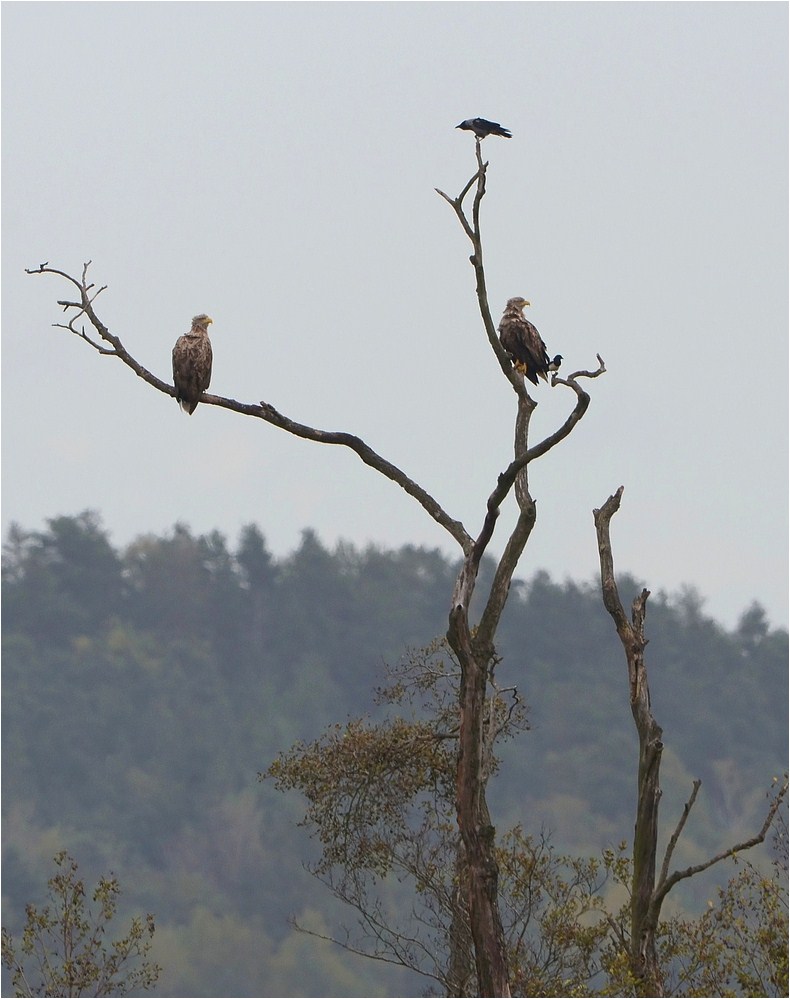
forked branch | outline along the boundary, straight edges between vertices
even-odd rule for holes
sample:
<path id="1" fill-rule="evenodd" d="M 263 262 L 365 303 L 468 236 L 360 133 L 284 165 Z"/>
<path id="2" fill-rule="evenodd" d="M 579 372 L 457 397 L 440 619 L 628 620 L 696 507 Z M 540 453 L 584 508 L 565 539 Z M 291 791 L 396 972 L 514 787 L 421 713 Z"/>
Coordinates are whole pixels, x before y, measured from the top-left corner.
<path id="1" fill-rule="evenodd" d="M 760 831 L 754 836 L 731 847 L 717 854 L 705 862 L 674 872 L 668 876 L 667 872 L 672 852 L 695 800 L 701 781 L 695 780 L 692 792 L 668 847 L 660 878 L 654 894 L 654 904 L 659 908 L 663 899 L 678 882 L 708 869 L 721 861 L 750 849 L 764 841 L 778 810 L 788 791 L 788 779 L 786 774 L 782 785 L 772 800 Z"/>

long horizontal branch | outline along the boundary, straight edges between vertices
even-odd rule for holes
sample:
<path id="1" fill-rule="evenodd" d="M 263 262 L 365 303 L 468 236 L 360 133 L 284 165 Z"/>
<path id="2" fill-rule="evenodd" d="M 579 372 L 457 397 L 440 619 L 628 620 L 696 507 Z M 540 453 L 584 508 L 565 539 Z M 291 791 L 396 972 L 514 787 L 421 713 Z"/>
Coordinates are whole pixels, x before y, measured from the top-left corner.
<path id="1" fill-rule="evenodd" d="M 441 506 L 427 491 L 395 465 L 380 455 L 356 435 L 344 432 L 320 430 L 290 419 L 264 401 L 254 404 L 242 403 L 232 399 L 204 393 L 200 400 L 202 404 L 216 406 L 263 420 L 295 436 L 318 443 L 342 446 L 352 450 L 365 463 L 398 485 L 419 502 L 429 515 L 455 539 L 465 554 L 470 553 L 474 541 L 460 522 L 450 517 Z M 63 271 L 42 264 L 38 268 L 26 270 L 28 274 L 55 274 L 70 282 L 79 292 L 79 301 L 59 301 L 64 311 L 75 310 L 68 323 L 55 325 L 68 330 L 84 340 L 101 354 L 115 356 L 155 389 L 172 397 L 176 395 L 174 386 L 158 378 L 131 355 L 118 337 L 113 335 L 97 316 L 93 308 L 93 301 L 102 288 L 90 295 L 94 286 L 87 283 L 86 275 L 90 261 L 84 265 L 81 282 Z M 84 315 L 103 341 L 110 345 L 109 349 L 89 337 L 77 324 Z"/>
<path id="2" fill-rule="evenodd" d="M 204 394 L 201 401 L 259 418 L 295 436 L 318 443 L 348 447 L 366 464 L 394 482 L 419 502 L 426 512 L 456 540 L 466 554 L 474 543 L 460 521 L 452 519 L 429 493 L 394 464 L 380 455 L 359 437 L 347 432 L 322 430 L 294 421 L 277 411 L 271 404 L 261 401 L 257 406 L 239 403 L 234 400 Z"/>

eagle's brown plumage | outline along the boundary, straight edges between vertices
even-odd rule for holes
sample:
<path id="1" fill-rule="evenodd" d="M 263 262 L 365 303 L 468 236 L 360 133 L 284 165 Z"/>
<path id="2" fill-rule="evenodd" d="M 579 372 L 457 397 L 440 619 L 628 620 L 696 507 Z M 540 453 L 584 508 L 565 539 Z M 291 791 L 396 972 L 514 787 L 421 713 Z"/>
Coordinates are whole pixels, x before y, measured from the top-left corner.
<path id="1" fill-rule="evenodd" d="M 516 368 L 534 384 L 538 385 L 538 376 L 548 381 L 546 373 L 551 362 L 544 343 L 536 327 L 523 316 L 523 309 L 530 304 L 524 298 L 515 297 L 508 300 L 498 328 L 500 342 L 505 351 L 510 355 Z"/>
<path id="2" fill-rule="evenodd" d="M 174 386 L 176 390 L 176 398 L 183 411 L 191 415 L 197 406 L 201 395 L 208 389 L 210 382 L 213 356 L 211 343 L 208 336 L 208 325 L 214 321 L 205 313 L 193 317 L 191 330 L 177 339 L 172 355 Z"/>

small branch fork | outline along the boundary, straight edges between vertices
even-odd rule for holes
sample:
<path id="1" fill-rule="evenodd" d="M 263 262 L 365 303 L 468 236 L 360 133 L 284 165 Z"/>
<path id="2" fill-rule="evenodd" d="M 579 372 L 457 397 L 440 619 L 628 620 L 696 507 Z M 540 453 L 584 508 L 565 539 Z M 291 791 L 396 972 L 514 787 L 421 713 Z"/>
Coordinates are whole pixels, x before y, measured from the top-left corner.
<path id="1" fill-rule="evenodd" d="M 41 263 L 38 268 L 25 270 L 27 274 L 54 274 L 66 280 L 76 288 L 79 294 L 79 301 L 58 300 L 65 314 L 71 309 L 76 310 L 67 324 L 58 323 L 53 325 L 57 328 L 66 329 L 86 342 L 100 354 L 118 357 L 140 377 L 158 390 L 175 397 L 174 387 L 158 378 L 139 363 L 125 348 L 119 338 L 113 336 L 95 313 L 93 303 L 100 293 L 106 289 L 106 285 L 93 292 L 95 285 L 87 283 L 87 271 L 91 261 L 83 265 L 82 276 L 80 281 L 63 271 Z M 77 329 L 77 324 L 82 317 L 86 317 L 101 339 L 110 346 L 104 347 L 85 332 L 84 323 Z"/>
<path id="2" fill-rule="evenodd" d="M 593 511 L 598 540 L 603 603 L 613 620 L 627 659 L 630 703 L 639 738 L 638 794 L 633 853 L 633 879 L 631 897 L 631 939 L 627 946 L 621 933 L 617 934 L 629 955 L 632 972 L 642 982 L 644 995 L 662 996 L 663 983 L 655 945 L 655 938 L 663 901 L 677 883 L 707 869 L 717 863 L 763 842 L 788 789 L 787 775 L 772 801 L 761 829 L 756 836 L 727 849 L 704 862 L 669 874 L 671 860 L 701 786 L 701 780 L 694 780 L 693 789 L 667 845 L 660 872 L 656 879 L 656 862 L 660 795 L 659 774 L 663 748 L 662 731 L 652 714 L 644 651 L 648 641 L 644 629 L 649 590 L 645 589 L 633 600 L 630 622 L 623 607 L 616 584 L 610 534 L 610 521 L 620 507 L 623 490 L 622 485 L 600 508 Z"/>

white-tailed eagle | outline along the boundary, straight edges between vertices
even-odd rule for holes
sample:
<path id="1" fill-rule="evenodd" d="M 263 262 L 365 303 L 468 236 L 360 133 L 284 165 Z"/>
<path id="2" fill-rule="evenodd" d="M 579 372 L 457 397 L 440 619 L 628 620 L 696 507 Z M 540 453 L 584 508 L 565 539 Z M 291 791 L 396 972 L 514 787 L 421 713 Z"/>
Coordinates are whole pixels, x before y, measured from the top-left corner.
<path id="1" fill-rule="evenodd" d="M 191 330 L 177 339 L 172 355 L 174 385 L 176 392 L 176 398 L 183 411 L 191 415 L 197 406 L 201 395 L 208 389 L 210 382 L 213 356 L 211 343 L 208 334 L 208 325 L 214 322 L 206 313 L 193 317 Z"/>
<path id="2" fill-rule="evenodd" d="M 522 297 L 515 297 L 508 300 L 498 328 L 500 343 L 511 358 L 515 367 L 534 384 L 538 385 L 538 377 L 548 382 L 547 372 L 559 370 L 562 358 L 560 354 L 550 359 L 544 342 L 535 326 L 523 315 L 523 311 L 530 303 Z"/>

